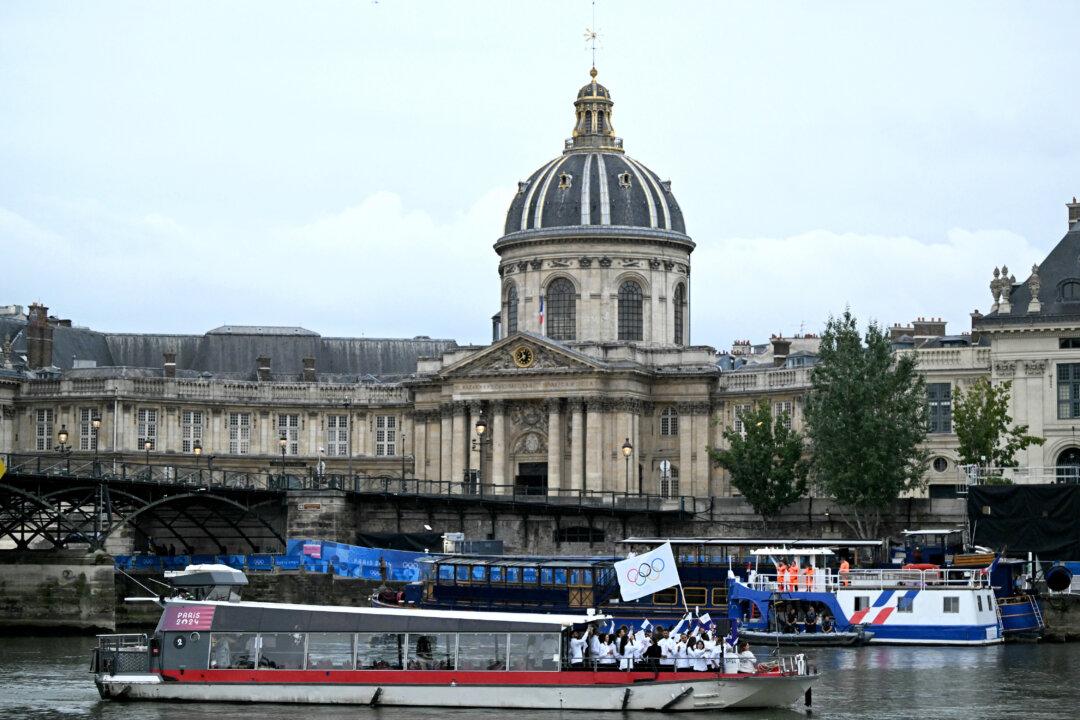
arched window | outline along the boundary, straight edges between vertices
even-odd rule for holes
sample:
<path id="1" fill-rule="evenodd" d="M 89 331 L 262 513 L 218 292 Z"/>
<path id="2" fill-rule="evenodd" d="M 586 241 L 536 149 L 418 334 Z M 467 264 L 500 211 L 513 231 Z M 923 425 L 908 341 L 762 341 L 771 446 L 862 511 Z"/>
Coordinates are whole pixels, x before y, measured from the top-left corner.
<path id="1" fill-rule="evenodd" d="M 685 286 L 680 282 L 676 287 L 673 297 L 674 315 L 674 342 L 678 345 L 683 345 L 685 336 L 684 333 L 685 303 Z"/>
<path id="2" fill-rule="evenodd" d="M 507 309 L 506 334 L 508 335 L 518 331 L 518 293 L 515 285 L 511 284 L 507 291 L 506 299 Z"/>
<path id="3" fill-rule="evenodd" d="M 548 285 L 545 293 L 547 336 L 556 340 L 576 340 L 576 292 L 572 283 L 567 278 L 557 278 Z"/>
<path id="4" fill-rule="evenodd" d="M 668 407 L 661 412 L 660 419 L 660 432 L 661 436 L 677 436 L 679 433 L 679 416 L 677 411 L 672 407 Z"/>
<path id="5" fill-rule="evenodd" d="M 639 341 L 643 339 L 643 295 L 640 285 L 632 280 L 626 280 L 620 287 L 618 295 L 618 339 L 626 341 Z"/>
<path id="6" fill-rule="evenodd" d="M 679 471 L 677 465 L 671 464 L 666 475 L 661 470 L 660 475 L 660 495 L 665 498 L 671 498 L 679 496 Z"/>

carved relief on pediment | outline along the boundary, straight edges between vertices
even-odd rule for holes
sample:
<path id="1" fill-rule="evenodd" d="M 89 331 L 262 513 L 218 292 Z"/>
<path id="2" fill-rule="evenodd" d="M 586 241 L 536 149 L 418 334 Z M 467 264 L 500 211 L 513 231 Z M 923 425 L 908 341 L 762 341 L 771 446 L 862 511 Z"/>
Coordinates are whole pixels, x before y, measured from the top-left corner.
<path id="1" fill-rule="evenodd" d="M 491 372 L 535 370 L 578 369 L 586 369 L 588 366 L 551 351 L 546 346 L 522 343 L 492 352 L 462 369 L 465 374 L 482 374 Z M 519 352 L 524 348 L 527 349 L 527 364 L 522 364 L 523 353 Z"/>

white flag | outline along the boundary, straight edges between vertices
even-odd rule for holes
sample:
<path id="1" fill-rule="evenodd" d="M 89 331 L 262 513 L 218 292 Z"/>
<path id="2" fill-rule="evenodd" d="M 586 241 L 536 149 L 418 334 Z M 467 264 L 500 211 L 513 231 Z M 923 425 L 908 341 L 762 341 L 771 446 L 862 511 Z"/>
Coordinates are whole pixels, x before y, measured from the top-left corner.
<path id="1" fill-rule="evenodd" d="M 698 619 L 701 625 L 707 627 L 712 621 L 710 613 L 706 613 L 701 615 Z"/>
<path id="2" fill-rule="evenodd" d="M 670 543 L 666 543 L 647 553 L 616 562 L 614 568 L 617 575 L 622 600 L 631 601 L 674 586 L 681 585 Z"/>

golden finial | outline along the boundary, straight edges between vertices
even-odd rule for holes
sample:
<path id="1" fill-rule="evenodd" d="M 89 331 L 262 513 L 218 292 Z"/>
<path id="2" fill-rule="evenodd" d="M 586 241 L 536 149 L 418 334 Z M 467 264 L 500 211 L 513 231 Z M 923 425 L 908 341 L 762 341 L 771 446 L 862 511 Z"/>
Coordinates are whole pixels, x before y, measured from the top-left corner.
<path id="1" fill-rule="evenodd" d="M 593 82 L 595 82 L 595 79 L 598 73 L 596 68 L 592 67 L 589 73 L 591 78 L 593 79 Z"/>

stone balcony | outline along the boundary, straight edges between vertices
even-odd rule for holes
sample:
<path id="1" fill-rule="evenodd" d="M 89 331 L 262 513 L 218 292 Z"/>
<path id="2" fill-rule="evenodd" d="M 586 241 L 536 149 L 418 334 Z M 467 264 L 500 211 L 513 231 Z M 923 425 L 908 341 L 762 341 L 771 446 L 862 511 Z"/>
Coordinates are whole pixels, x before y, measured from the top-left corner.
<path id="1" fill-rule="evenodd" d="M 746 393 L 808 389 L 810 385 L 810 377 L 812 368 L 769 368 L 765 369 L 742 369 L 721 374 L 719 380 L 719 389 L 724 392 L 737 393 Z"/>
<path id="2" fill-rule="evenodd" d="M 920 349 L 903 351 L 909 353 L 914 353 L 920 370 L 926 371 L 939 370 L 966 370 L 989 371 L 990 367 L 990 347 L 958 347 L 956 348 L 940 348 Z"/>

